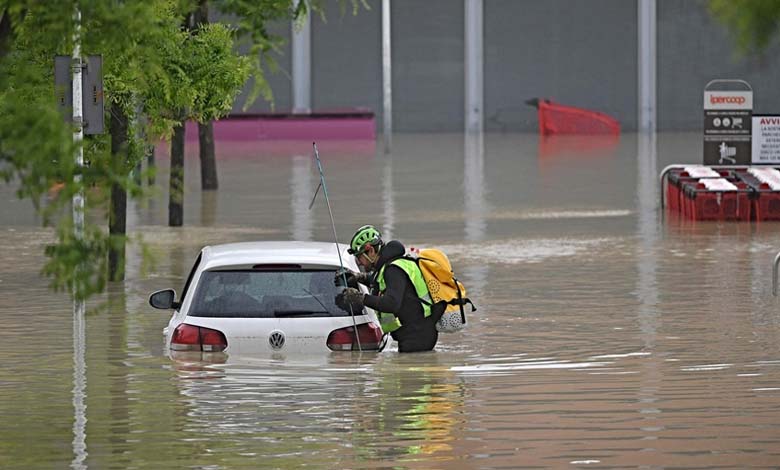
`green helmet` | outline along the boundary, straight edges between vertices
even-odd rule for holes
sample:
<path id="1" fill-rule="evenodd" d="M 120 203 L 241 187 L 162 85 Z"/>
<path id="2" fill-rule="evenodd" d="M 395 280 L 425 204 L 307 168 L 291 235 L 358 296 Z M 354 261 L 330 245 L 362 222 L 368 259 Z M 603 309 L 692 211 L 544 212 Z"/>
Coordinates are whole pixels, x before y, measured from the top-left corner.
<path id="1" fill-rule="evenodd" d="M 364 225 L 355 232 L 350 243 L 349 253 L 355 255 L 359 254 L 363 252 L 363 247 L 368 243 L 375 246 L 382 244 L 381 234 L 373 225 Z"/>

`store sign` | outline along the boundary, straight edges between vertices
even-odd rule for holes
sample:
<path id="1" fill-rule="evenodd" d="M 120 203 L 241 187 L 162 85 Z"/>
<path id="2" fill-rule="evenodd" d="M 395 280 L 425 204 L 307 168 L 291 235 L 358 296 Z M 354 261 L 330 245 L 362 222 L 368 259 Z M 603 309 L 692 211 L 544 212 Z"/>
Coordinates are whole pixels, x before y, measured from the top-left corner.
<path id="1" fill-rule="evenodd" d="M 751 163 L 751 149 L 753 95 L 752 91 L 710 91 L 704 90 L 704 153 L 703 164 L 708 165 L 747 165 Z"/>
<path id="2" fill-rule="evenodd" d="M 776 164 L 780 163 L 780 115 L 753 115 L 752 120 L 752 164 Z"/>

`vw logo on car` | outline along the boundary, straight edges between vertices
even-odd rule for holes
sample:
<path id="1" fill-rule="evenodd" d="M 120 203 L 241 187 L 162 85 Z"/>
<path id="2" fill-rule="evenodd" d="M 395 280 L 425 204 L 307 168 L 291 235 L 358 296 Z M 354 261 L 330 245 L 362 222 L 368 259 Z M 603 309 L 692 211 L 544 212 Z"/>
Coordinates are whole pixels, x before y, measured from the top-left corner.
<path id="1" fill-rule="evenodd" d="M 278 330 L 274 330 L 269 336 L 269 343 L 272 349 L 279 350 L 283 348 L 285 343 L 285 338 L 284 333 Z"/>

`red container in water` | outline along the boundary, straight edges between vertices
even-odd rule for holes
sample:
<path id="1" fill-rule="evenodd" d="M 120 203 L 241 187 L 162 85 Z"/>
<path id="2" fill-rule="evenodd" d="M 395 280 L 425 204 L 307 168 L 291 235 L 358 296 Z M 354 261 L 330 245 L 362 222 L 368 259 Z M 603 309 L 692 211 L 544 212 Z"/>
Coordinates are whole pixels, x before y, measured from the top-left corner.
<path id="1" fill-rule="evenodd" d="M 682 213 L 684 212 L 683 201 L 683 196 L 682 185 L 685 183 L 695 183 L 700 181 L 704 178 L 715 178 L 728 176 L 728 173 L 723 171 L 712 171 L 705 176 L 697 175 L 692 176 L 689 171 L 682 169 L 676 169 L 670 171 L 667 178 L 667 186 L 666 197 L 668 209 Z M 698 173 L 702 173 L 698 167 L 696 169 Z"/>
<path id="2" fill-rule="evenodd" d="M 750 173 L 748 168 L 733 171 L 733 175 L 753 190 L 753 207 L 754 219 L 757 221 L 776 221 L 780 220 L 780 191 L 774 190 L 766 183 L 761 182 L 757 177 Z"/>
<path id="3" fill-rule="evenodd" d="M 756 217 L 756 221 L 776 221 L 780 220 L 780 192 L 772 191 L 767 184 L 763 183 L 756 193 L 758 197 L 754 200 L 754 204 Z"/>
<path id="4" fill-rule="evenodd" d="M 683 190 L 682 205 L 684 215 L 691 220 L 706 221 L 724 221 L 729 220 L 750 221 L 751 215 L 751 191 L 745 183 L 739 182 L 732 182 L 738 189 L 722 191 L 709 189 L 703 182 L 689 182 L 682 185 Z"/>

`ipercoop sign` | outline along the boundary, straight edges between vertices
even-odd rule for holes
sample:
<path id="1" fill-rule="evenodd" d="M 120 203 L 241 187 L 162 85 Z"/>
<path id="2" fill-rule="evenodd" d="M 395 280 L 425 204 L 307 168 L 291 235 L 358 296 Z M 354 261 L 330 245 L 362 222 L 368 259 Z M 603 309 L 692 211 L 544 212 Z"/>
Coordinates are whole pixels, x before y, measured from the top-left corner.
<path id="1" fill-rule="evenodd" d="M 753 91 L 704 91 L 704 153 L 703 164 L 710 165 L 751 164 L 751 147 Z"/>
<path id="2" fill-rule="evenodd" d="M 737 109 L 752 110 L 753 107 L 752 92 L 748 91 L 737 92 L 737 91 L 730 92 L 708 91 L 705 94 L 704 109 L 729 109 L 727 110 Z"/>

